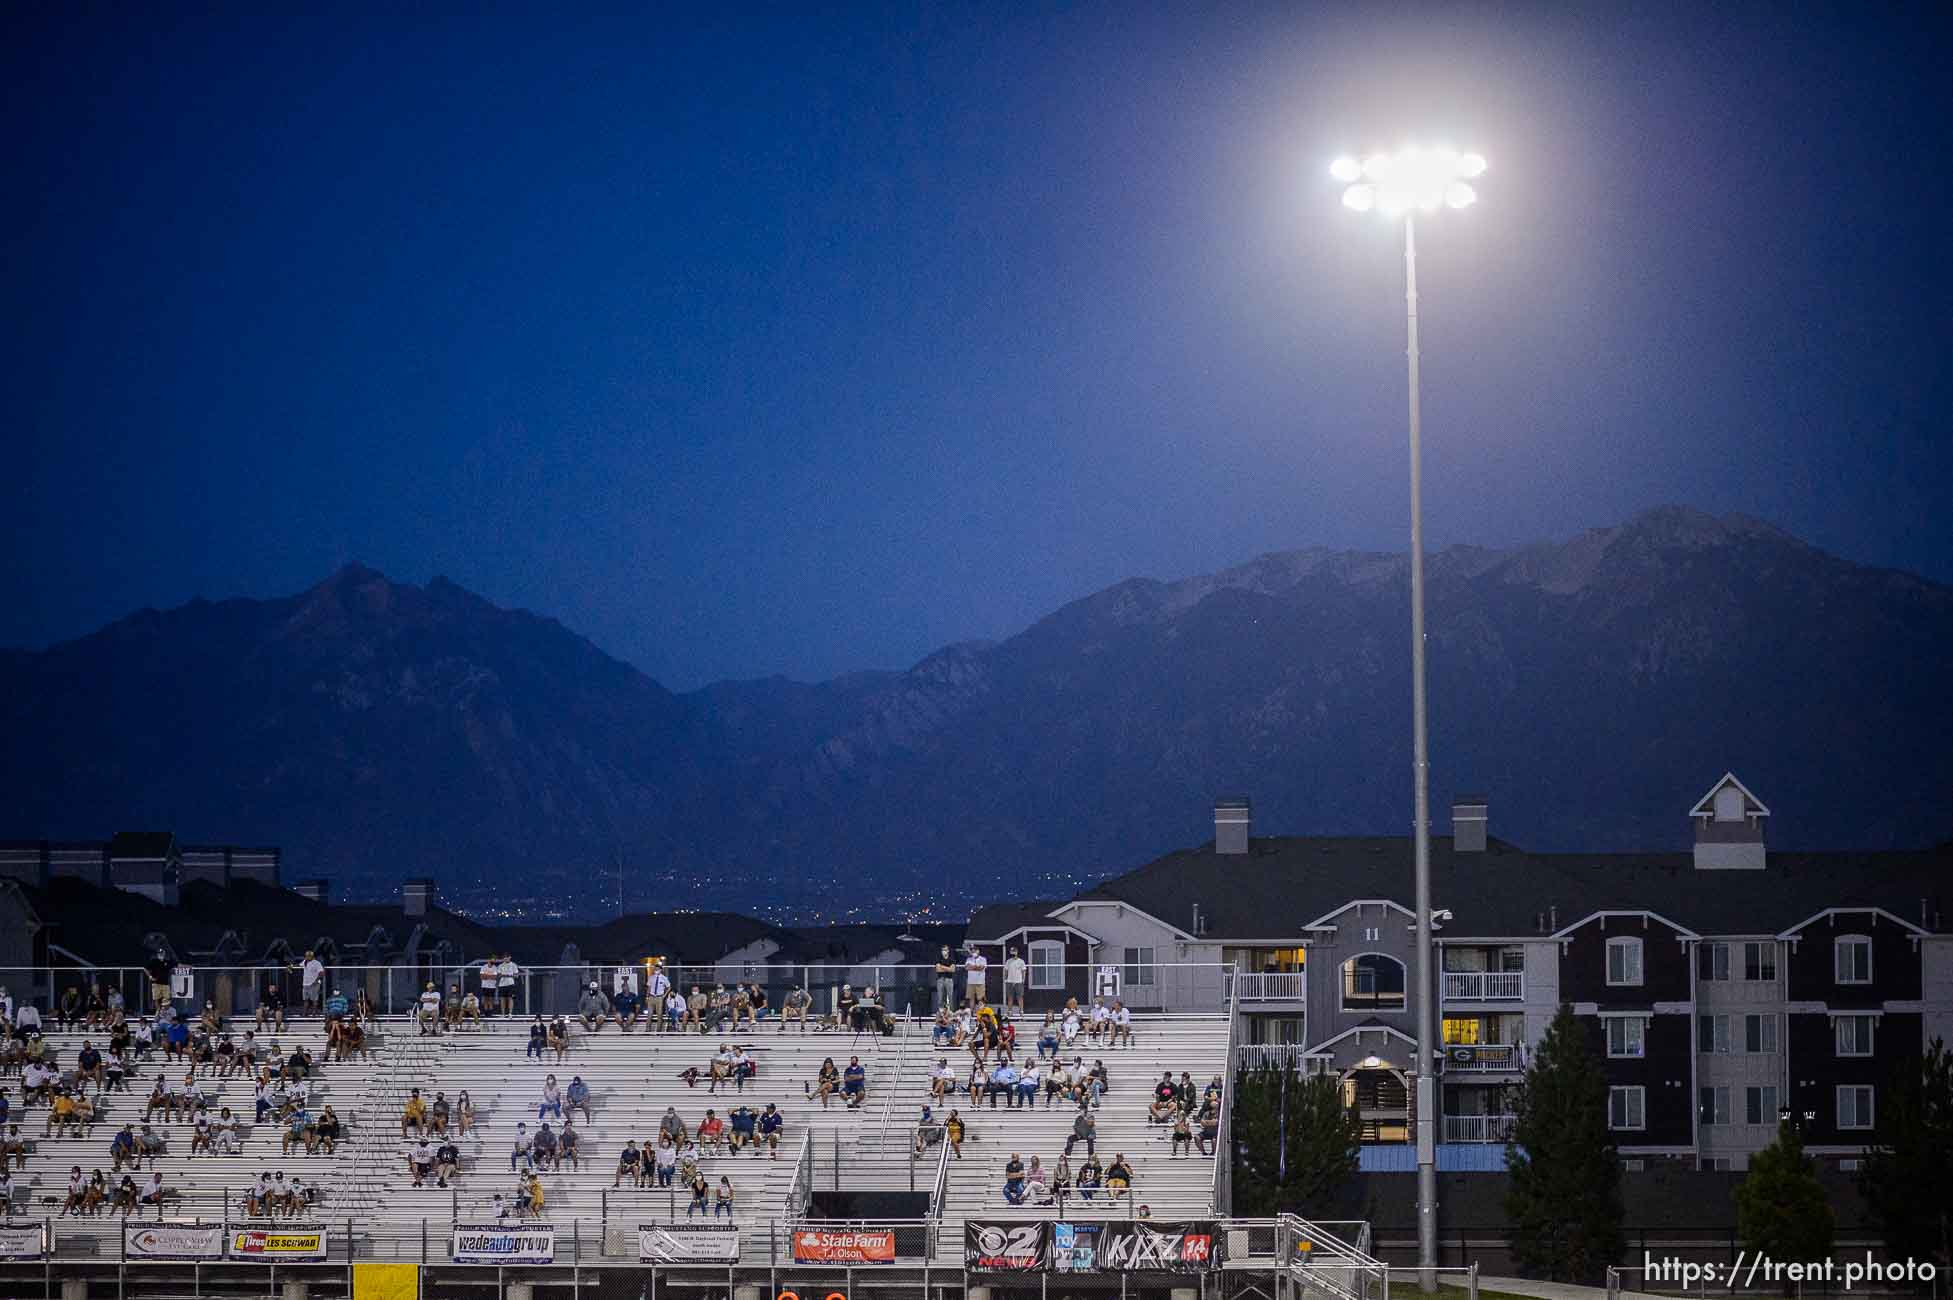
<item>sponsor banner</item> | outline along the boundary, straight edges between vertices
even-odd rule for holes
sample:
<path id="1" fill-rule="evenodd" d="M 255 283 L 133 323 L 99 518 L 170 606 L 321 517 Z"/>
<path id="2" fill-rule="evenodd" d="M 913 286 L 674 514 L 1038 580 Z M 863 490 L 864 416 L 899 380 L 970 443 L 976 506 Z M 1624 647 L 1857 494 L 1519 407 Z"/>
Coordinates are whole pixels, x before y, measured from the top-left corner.
<path id="1" fill-rule="evenodd" d="M 323 1260 L 328 1256 L 324 1229 L 294 1227 L 275 1229 L 233 1229 L 230 1234 L 229 1253 L 232 1258 L 249 1258 L 302 1260 Z"/>
<path id="2" fill-rule="evenodd" d="M 638 1228 L 638 1251 L 640 1262 L 667 1263 L 734 1263 L 739 1257 L 739 1236 L 737 1228 L 730 1224 L 715 1225 L 641 1224 Z"/>
<path id="3" fill-rule="evenodd" d="M 977 1271 L 1023 1272 L 1044 1270 L 1049 1262 L 1049 1225 L 1043 1222 L 1007 1222 L 970 1220 L 965 1224 L 965 1267 Z"/>
<path id="4" fill-rule="evenodd" d="M 1049 1254 L 1050 1271 L 1064 1273 L 1092 1273 L 1101 1270 L 1102 1234 L 1106 1224 L 1102 1221 L 1056 1221 L 1051 1224 L 1051 1244 Z"/>
<path id="5" fill-rule="evenodd" d="M 222 1224 L 180 1223 L 161 1222 L 144 1224 L 124 1222 L 124 1251 L 128 1258 L 193 1260 L 221 1258 L 224 1254 L 226 1230 Z"/>
<path id="6" fill-rule="evenodd" d="M 47 1255 L 47 1245 L 45 1224 L 41 1222 L 17 1223 L 8 1222 L 0 1225 L 0 1259 L 39 1259 Z"/>
<path id="7" fill-rule="evenodd" d="M 895 1259 L 895 1232 L 891 1229 L 859 1229 L 841 1230 L 801 1229 L 792 1234 L 793 1259 L 799 1263 L 847 1264 L 876 1264 L 893 1263 Z"/>
<path id="8" fill-rule="evenodd" d="M 456 1264 L 549 1264 L 554 1262 L 556 1230 L 552 1224 L 526 1223 L 511 1225 L 457 1225 L 453 1228 L 450 1257 Z"/>
<path id="9" fill-rule="evenodd" d="M 1097 1253 L 1099 1270 L 1189 1273 L 1202 1272 L 1220 1266 L 1225 1251 L 1212 1221 L 1169 1222 L 1165 1221 L 1107 1221 L 1099 1225 Z"/>

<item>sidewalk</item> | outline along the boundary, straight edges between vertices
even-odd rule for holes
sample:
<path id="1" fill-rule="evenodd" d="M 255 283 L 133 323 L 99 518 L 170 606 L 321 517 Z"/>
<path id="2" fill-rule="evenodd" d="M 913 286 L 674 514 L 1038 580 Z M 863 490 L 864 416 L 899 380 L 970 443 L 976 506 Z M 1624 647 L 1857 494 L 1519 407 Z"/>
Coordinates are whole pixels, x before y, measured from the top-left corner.
<path id="1" fill-rule="evenodd" d="M 1605 1300 L 1607 1293 L 1605 1287 L 1537 1280 L 1518 1277 L 1480 1275 L 1478 1282 L 1480 1292 L 1496 1292 L 1545 1300 Z M 1620 1300 L 1670 1300 L 1650 1293 L 1623 1290 L 1619 1294 Z M 1445 1277 L 1442 1284 L 1463 1291 L 1466 1287 Z"/>

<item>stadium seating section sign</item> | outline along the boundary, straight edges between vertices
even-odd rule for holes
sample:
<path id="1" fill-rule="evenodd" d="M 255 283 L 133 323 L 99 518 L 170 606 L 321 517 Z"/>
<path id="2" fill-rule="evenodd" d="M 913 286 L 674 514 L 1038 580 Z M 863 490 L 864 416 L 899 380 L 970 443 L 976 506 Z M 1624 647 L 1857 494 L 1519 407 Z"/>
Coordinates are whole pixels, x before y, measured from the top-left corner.
<path id="1" fill-rule="evenodd" d="M 972 1271 L 1012 1272 L 1105 1273 L 1119 1272 L 1198 1273 L 1219 1267 L 1222 1261 L 1221 1239 L 1212 1221 L 1059 1220 L 1028 1222 L 974 1221 L 966 1222 L 965 1266 Z"/>

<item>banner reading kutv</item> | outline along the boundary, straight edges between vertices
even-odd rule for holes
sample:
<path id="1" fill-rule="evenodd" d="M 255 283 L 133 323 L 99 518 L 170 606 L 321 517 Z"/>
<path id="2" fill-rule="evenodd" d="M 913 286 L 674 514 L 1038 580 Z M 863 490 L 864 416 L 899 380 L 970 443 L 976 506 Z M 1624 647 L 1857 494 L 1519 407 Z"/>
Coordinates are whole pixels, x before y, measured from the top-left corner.
<path id="1" fill-rule="evenodd" d="M 556 1230 L 553 1225 L 530 1223 L 519 1226 L 486 1225 L 456 1226 L 453 1231 L 450 1258 L 456 1264 L 549 1264 L 554 1262 Z"/>
<path id="2" fill-rule="evenodd" d="M 638 1227 L 639 1262 L 662 1263 L 734 1263 L 739 1257 L 739 1234 L 735 1225 L 676 1225 L 643 1224 Z"/>
<path id="3" fill-rule="evenodd" d="M 972 1270 L 999 1272 L 1047 1271 L 1073 1274 L 1123 1272 L 1198 1273 L 1220 1266 L 1222 1251 L 1212 1222 L 1061 1220 L 1049 1222 L 1008 1223 L 991 1221 L 966 1223 L 966 1267 Z"/>

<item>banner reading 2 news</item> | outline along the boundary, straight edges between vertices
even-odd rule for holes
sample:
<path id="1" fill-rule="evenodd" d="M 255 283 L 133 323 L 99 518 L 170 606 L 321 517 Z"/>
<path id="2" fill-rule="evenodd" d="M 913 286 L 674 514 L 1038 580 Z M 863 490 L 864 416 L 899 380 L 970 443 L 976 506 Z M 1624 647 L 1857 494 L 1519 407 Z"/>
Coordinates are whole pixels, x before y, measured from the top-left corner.
<path id="1" fill-rule="evenodd" d="M 1220 1266 L 1222 1258 L 1221 1238 L 1210 1221 L 1059 1220 L 1019 1222 L 975 1221 L 966 1222 L 965 1265 L 972 1271 L 1089 1273 L 1138 1272 L 1198 1273 Z"/>
<path id="2" fill-rule="evenodd" d="M 457 1225 L 453 1231 L 450 1254 L 451 1261 L 458 1264 L 549 1264 L 554 1262 L 556 1228 L 551 1224 L 525 1223 L 521 1225 Z"/>

